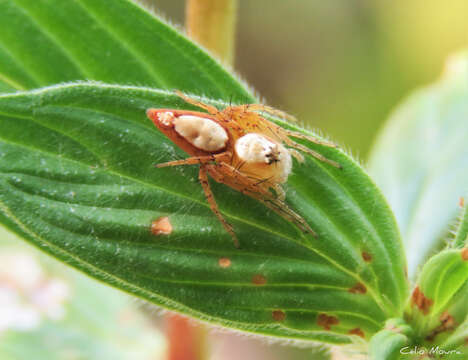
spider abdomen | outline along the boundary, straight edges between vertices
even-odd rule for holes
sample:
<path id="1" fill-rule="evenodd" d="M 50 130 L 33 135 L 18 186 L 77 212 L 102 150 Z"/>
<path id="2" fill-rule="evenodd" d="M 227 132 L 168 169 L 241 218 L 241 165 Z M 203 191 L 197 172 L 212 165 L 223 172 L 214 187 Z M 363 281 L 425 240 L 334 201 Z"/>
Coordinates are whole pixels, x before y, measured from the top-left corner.
<path id="1" fill-rule="evenodd" d="M 192 155 L 200 155 L 205 154 L 218 153 L 226 149 L 230 138 L 226 129 L 216 121 L 204 114 L 195 112 L 160 109 L 149 109 L 147 113 L 157 127 L 167 136 L 186 152 Z"/>
<path id="2" fill-rule="evenodd" d="M 224 149 L 228 140 L 228 136 L 226 130 L 219 124 L 209 119 L 190 115 L 183 115 L 174 119 L 174 128 L 176 132 L 197 148 L 206 151 L 218 151 Z"/>

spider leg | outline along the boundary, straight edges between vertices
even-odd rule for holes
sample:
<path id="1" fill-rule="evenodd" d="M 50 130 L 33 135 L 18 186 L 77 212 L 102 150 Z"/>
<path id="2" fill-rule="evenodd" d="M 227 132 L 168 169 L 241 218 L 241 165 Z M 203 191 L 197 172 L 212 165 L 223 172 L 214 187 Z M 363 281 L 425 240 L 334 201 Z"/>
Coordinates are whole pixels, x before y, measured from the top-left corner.
<path id="1" fill-rule="evenodd" d="M 269 187 L 271 184 L 265 184 L 269 179 L 262 179 L 250 176 L 245 174 L 241 172 L 233 166 L 227 163 L 223 162 L 219 162 L 213 165 L 208 165 L 208 169 L 210 174 L 217 182 L 226 184 L 241 192 L 242 192 L 242 188 L 248 187 L 255 188 L 257 192 L 262 192 L 266 191 L 262 188 L 265 186 Z"/>
<path id="2" fill-rule="evenodd" d="M 207 174 L 205 167 L 201 165 L 199 173 L 199 179 L 201 184 L 207 200 L 212 211 L 216 216 L 223 226 L 226 231 L 230 234 L 234 242 L 235 247 L 238 248 L 240 247 L 239 242 L 234 232 L 232 225 L 227 222 L 224 218 L 219 210 L 210 187 Z"/>
<path id="3" fill-rule="evenodd" d="M 196 100 L 189 97 L 178 90 L 174 92 L 185 101 L 188 103 L 201 108 L 205 110 L 209 113 L 214 115 L 218 114 L 219 110 L 215 107 Z"/>
<path id="4" fill-rule="evenodd" d="M 238 171 L 233 167 L 225 163 L 218 163 L 215 165 L 211 165 L 209 169 L 212 177 L 217 181 L 225 184 L 244 194 L 249 196 L 259 201 L 285 219 L 293 223 L 301 229 L 305 233 L 309 233 L 316 237 L 316 233 L 299 214 L 295 213 L 282 199 L 284 199 L 284 192 L 279 184 L 273 185 L 267 181 L 259 183 L 259 179 L 249 177 Z M 275 190 L 276 194 L 272 194 L 269 190 L 270 186 Z"/>
<path id="5" fill-rule="evenodd" d="M 292 156 L 296 158 L 300 163 L 304 162 L 304 158 L 302 154 L 298 151 L 294 149 L 288 149 L 288 150 Z"/>
<path id="6" fill-rule="evenodd" d="M 229 158 L 232 156 L 227 152 L 223 152 L 223 153 L 211 155 L 195 157 L 190 157 L 185 159 L 172 161 L 163 163 L 156 164 L 155 167 L 159 168 L 166 167 L 175 166 L 186 165 L 205 164 L 211 162 L 221 161 L 225 158 Z"/>
<path id="7" fill-rule="evenodd" d="M 319 153 L 304 146 L 295 142 L 290 140 L 289 142 L 286 142 L 287 145 L 294 148 L 302 151 L 309 154 L 314 157 L 321 161 L 325 162 L 337 168 L 341 169 L 342 167 L 341 165 L 334 161 L 327 158 Z"/>
<path id="8" fill-rule="evenodd" d="M 251 111 L 262 112 L 262 111 L 274 116 L 293 122 L 297 122 L 297 119 L 293 116 L 287 113 L 269 106 L 261 104 L 246 104 L 248 105 L 243 105 L 232 107 L 233 109 L 237 109 L 242 111 L 243 112 Z"/>
<path id="9" fill-rule="evenodd" d="M 245 194 L 250 196 L 263 203 L 267 207 L 272 210 L 285 219 L 293 223 L 300 228 L 302 232 L 306 233 L 310 233 L 313 237 L 317 238 L 319 236 L 317 234 L 301 216 L 295 212 L 283 201 L 272 197 L 264 196 L 255 193 L 247 192 Z"/>
<path id="10" fill-rule="evenodd" d="M 319 139 L 315 137 L 311 136 L 305 135 L 301 133 L 285 129 L 282 129 L 287 135 L 293 137 L 307 140 L 314 143 L 325 146 L 335 148 L 337 148 L 337 145 L 331 142 Z"/>
<path id="11" fill-rule="evenodd" d="M 273 188 L 275 191 L 279 200 L 284 201 L 285 199 L 285 192 L 281 185 L 279 184 L 274 184 Z"/>
<path id="12" fill-rule="evenodd" d="M 291 155 L 293 155 L 298 161 L 303 162 L 303 157 L 297 150 L 307 153 L 321 161 L 325 162 L 337 168 L 341 168 L 341 165 L 334 161 L 329 159 L 317 152 L 297 143 L 288 137 L 294 137 L 307 140 L 318 144 L 330 147 L 336 147 L 335 144 L 296 132 L 285 129 L 267 120 L 258 114 L 249 110 L 264 110 L 274 114 L 277 110 L 266 107 L 264 105 L 253 104 L 249 105 L 243 105 L 234 107 L 230 109 L 230 113 L 233 120 L 240 124 L 250 132 L 258 132 L 276 139 L 287 146 L 296 150 L 290 149 Z"/>
<path id="13" fill-rule="evenodd" d="M 338 147 L 335 144 L 315 138 L 315 137 L 304 135 L 300 133 L 288 130 L 278 126 L 275 124 L 271 124 L 267 126 L 267 130 L 284 142 L 288 146 L 301 151 L 305 152 L 322 161 L 330 164 L 333 166 L 342 169 L 341 165 L 336 162 L 325 157 L 319 153 L 304 146 L 296 142 L 289 138 L 289 136 L 307 140 L 318 144 L 334 148 Z M 300 162 L 304 161 L 303 157 L 298 151 L 290 149 L 290 153 Z"/>

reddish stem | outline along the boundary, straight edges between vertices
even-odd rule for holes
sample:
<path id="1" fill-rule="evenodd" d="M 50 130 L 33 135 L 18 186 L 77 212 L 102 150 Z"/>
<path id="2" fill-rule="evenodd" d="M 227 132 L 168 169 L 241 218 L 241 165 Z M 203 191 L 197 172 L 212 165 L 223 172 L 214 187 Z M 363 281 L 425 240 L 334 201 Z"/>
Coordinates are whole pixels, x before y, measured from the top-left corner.
<path id="1" fill-rule="evenodd" d="M 172 313 L 171 313 L 166 316 L 166 332 L 169 344 L 168 353 L 168 360 L 202 360 L 204 357 L 204 336 L 205 336 L 202 325 L 198 325 L 194 321 L 182 316 Z"/>

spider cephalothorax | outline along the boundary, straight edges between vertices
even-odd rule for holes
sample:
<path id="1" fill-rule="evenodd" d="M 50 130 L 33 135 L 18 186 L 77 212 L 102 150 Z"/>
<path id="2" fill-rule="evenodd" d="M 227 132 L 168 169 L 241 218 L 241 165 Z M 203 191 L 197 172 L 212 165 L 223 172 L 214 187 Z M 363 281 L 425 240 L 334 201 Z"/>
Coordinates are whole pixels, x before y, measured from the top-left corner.
<path id="1" fill-rule="evenodd" d="M 317 236 L 303 218 L 286 205 L 284 201 L 285 195 L 281 185 L 286 182 L 292 168 L 292 156 L 303 162 L 303 157 L 297 150 L 305 152 L 320 160 L 339 168 L 339 164 L 308 148 L 293 141 L 290 137 L 305 139 L 322 145 L 334 147 L 331 143 L 285 129 L 269 121 L 260 115 L 257 111 L 263 111 L 273 115 L 289 118 L 291 116 L 272 108 L 258 104 L 231 106 L 221 110 L 188 97 L 179 92 L 178 93 L 184 100 L 207 111 L 209 113 L 169 109 L 148 109 L 147 114 L 160 131 L 191 156 L 187 159 L 173 161 L 155 165 L 159 167 L 200 164 L 199 179 L 210 207 L 232 238 L 237 248 L 239 243 L 232 226 L 224 218 L 218 209 L 208 181 L 207 173 L 215 180 L 260 201 L 286 219 L 296 224 L 303 231 Z"/>

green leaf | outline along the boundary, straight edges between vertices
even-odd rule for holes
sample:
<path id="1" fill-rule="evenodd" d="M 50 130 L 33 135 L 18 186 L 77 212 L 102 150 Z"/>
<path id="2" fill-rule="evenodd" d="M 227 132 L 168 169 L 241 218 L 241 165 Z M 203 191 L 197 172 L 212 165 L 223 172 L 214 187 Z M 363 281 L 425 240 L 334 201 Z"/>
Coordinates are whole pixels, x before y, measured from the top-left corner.
<path id="1" fill-rule="evenodd" d="M 296 163 L 286 187 L 287 203 L 305 219 L 319 235 L 318 239 L 302 233 L 293 225 L 265 208 L 262 204 L 223 185 L 211 182 L 215 197 L 224 215 L 233 225 L 243 248 L 238 250 L 210 210 L 197 179 L 197 167 L 154 168 L 154 164 L 187 156 L 155 128 L 145 115 L 146 108 L 190 108 L 181 99 L 171 93 L 143 88 L 81 83 L 54 87 L 29 92 L 0 96 L 0 207 L 3 223 L 48 253 L 100 280 L 157 304 L 210 322 L 248 331 L 275 336 L 338 343 L 350 343 L 361 332 L 367 338 L 380 329 L 387 318 L 400 316 L 407 291 L 404 273 L 405 261 L 395 221 L 382 196 L 358 164 L 340 150 L 303 142 L 307 146 L 340 163 L 342 170 L 308 157 L 303 164 Z M 168 216 L 174 230 L 169 236 L 151 234 L 151 222 L 162 216 Z M 228 258 L 231 263 L 227 268 L 219 265 L 220 258 Z"/>
<path id="2" fill-rule="evenodd" d="M 468 247 L 468 203 L 465 203 L 460 216 L 460 221 L 458 227 L 453 244 L 454 244 L 455 247 L 461 247 L 465 246 Z M 462 205 L 464 202 L 464 200 L 462 200 Z"/>
<path id="3" fill-rule="evenodd" d="M 468 295 L 468 248 L 462 249 L 447 249 L 431 258 L 423 267 L 415 288 L 406 309 L 406 319 L 415 331 L 415 340 L 419 345 L 428 347 L 443 343 L 458 326 L 466 321 L 468 313 L 466 302 Z"/>
<path id="4" fill-rule="evenodd" d="M 396 216 L 407 252 L 410 277 L 414 275 L 417 268 L 446 234 L 450 224 L 456 217 L 459 198 L 467 194 L 468 174 L 468 97 L 468 56 L 465 52 L 449 62 L 442 78 L 436 83 L 414 94 L 397 109 L 382 132 L 375 146 L 370 161 L 370 172 L 388 200 Z"/>
<path id="5" fill-rule="evenodd" d="M 409 346 L 411 343 L 412 329 L 401 319 L 389 319 L 386 324 L 385 328 L 374 335 L 371 340 L 369 346 L 369 356 L 371 360 L 394 360 L 406 357 L 408 356 L 401 357 L 401 352 L 407 353 L 411 350 Z"/>
<path id="6" fill-rule="evenodd" d="M 468 334 L 468 316 L 450 335 L 442 344 L 441 342 L 440 348 L 445 349 L 453 349 L 457 351 L 454 355 L 446 358 L 450 359 L 455 359 L 460 358 L 460 354 L 465 354 L 465 359 L 468 354 L 468 348 L 467 344 Z M 464 293 L 465 301 L 468 296 L 468 292 L 466 289 Z"/>
<path id="7" fill-rule="evenodd" d="M 53 0 L 1 0 L 0 5 L 0 92 L 29 89 L 76 80 L 96 80 L 111 83 L 145 86 L 171 90 L 175 89 L 222 99 L 243 102 L 253 101 L 253 97 L 244 86 L 202 50 L 172 28 L 129 0 L 77 0 L 73 1 Z"/>

